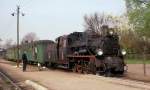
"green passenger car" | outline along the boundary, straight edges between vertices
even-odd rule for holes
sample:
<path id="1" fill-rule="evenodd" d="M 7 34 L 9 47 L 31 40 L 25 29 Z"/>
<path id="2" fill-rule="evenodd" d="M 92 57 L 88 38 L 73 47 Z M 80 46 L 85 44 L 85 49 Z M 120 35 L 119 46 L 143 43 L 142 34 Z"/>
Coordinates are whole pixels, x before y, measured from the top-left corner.
<path id="1" fill-rule="evenodd" d="M 16 61 L 17 57 L 17 47 L 13 46 L 13 47 L 7 49 L 6 52 L 6 58 L 13 61 Z"/>
<path id="2" fill-rule="evenodd" d="M 31 42 L 33 43 L 28 43 L 21 45 L 21 50 L 20 48 L 21 52 L 21 53 L 26 52 L 28 59 L 29 62 L 34 63 L 39 63 L 45 65 L 47 65 L 49 63 L 48 59 L 48 55 L 47 50 L 49 45 L 53 44 L 54 42 L 50 40 L 38 40 L 40 41 Z"/>
<path id="3" fill-rule="evenodd" d="M 27 54 L 28 62 L 31 63 L 39 63 L 43 65 L 47 65 L 49 63 L 48 52 L 47 54 L 48 50 L 48 47 L 52 45 L 53 43 L 54 45 L 54 42 L 50 40 L 40 40 L 38 41 L 33 41 L 35 42 L 21 44 L 19 47 L 19 58 L 21 61 L 21 57 L 24 52 Z M 7 49 L 6 57 L 11 60 L 15 60 L 16 62 L 17 58 L 17 47 L 14 47 Z"/>

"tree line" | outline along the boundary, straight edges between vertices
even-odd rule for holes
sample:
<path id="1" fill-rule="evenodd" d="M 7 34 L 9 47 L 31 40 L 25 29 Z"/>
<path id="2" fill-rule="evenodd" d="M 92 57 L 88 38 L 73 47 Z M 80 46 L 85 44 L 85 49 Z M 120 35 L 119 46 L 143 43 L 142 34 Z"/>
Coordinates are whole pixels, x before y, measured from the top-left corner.
<path id="1" fill-rule="evenodd" d="M 21 40 L 20 44 L 27 43 L 28 43 L 39 40 L 39 37 L 35 34 L 37 33 L 31 32 L 30 32 L 26 34 Z M 17 45 L 16 42 L 13 41 L 13 39 L 7 39 L 4 43 L 3 40 L 0 38 L 0 48 L 2 48 L 6 49 L 11 47 Z M 3 45 L 2 43 L 3 42 Z"/>
<path id="2" fill-rule="evenodd" d="M 124 14 L 120 16 L 114 16 L 102 13 L 97 13 L 90 15 L 85 15 L 84 18 L 85 24 L 84 26 L 86 31 L 92 30 L 98 33 L 101 33 L 102 26 L 104 25 L 108 25 L 109 27 L 114 29 L 118 34 L 120 38 L 120 43 L 122 47 L 126 49 L 128 53 L 136 53 L 140 54 L 144 52 L 145 53 L 150 53 L 150 1 L 148 0 L 125 0 L 126 3 L 127 13 Z"/>

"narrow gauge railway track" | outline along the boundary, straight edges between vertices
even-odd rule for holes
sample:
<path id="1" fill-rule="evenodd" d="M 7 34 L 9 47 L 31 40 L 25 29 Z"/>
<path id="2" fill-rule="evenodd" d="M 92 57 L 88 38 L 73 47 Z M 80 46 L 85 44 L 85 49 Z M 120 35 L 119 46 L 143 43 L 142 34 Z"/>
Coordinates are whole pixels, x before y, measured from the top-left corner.
<path id="1" fill-rule="evenodd" d="M 19 86 L 15 83 L 4 73 L 0 71 L 0 76 L 4 82 L 2 83 L 4 83 L 4 87 L 2 86 L 1 88 L 0 86 L 0 90 L 22 90 Z M 3 88 L 4 88 L 5 89 L 3 89 Z"/>

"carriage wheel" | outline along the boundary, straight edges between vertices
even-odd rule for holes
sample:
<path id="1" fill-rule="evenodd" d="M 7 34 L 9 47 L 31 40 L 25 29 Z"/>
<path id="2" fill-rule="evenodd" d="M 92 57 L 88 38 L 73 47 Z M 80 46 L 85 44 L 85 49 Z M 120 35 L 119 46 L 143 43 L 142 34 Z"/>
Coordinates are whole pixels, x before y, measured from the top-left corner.
<path id="1" fill-rule="evenodd" d="M 83 69 L 81 65 L 77 65 L 77 71 L 78 73 L 82 73 Z"/>

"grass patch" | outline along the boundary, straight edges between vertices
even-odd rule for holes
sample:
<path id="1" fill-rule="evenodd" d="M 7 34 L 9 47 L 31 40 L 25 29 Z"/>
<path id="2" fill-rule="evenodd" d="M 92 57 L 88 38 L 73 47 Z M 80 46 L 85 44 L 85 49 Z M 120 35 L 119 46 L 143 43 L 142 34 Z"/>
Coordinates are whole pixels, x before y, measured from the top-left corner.
<path id="1" fill-rule="evenodd" d="M 150 60 L 138 59 L 125 59 L 125 62 L 128 64 L 143 64 L 144 61 L 146 64 L 150 64 Z"/>

